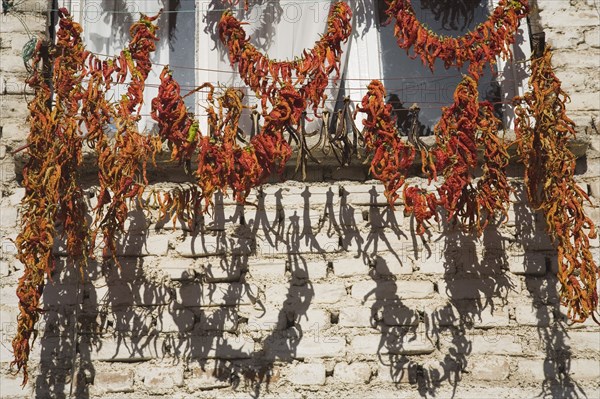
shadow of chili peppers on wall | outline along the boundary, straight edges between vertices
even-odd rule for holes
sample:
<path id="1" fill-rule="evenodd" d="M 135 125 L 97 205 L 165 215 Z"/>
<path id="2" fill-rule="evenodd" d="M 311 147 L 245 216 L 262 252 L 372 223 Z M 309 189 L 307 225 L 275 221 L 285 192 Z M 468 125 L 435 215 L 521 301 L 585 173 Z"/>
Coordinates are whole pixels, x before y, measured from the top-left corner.
<path id="1" fill-rule="evenodd" d="M 530 306 L 525 305 L 524 311 L 533 313 L 534 319 L 530 323 L 537 326 L 537 341 L 531 343 L 542 347 L 545 354 L 543 362 L 543 380 L 539 397 L 559 397 L 572 398 L 587 397 L 585 391 L 571 376 L 571 368 L 572 352 L 568 342 L 568 321 L 560 309 L 560 301 L 557 289 L 557 266 L 553 261 L 556 257 L 556 251 L 548 240 L 545 231 L 545 223 L 540 213 L 532 212 L 528 204 L 525 186 L 520 183 L 515 190 L 516 201 L 514 205 L 516 235 L 523 244 L 524 253 L 523 260 L 524 269 L 529 273 L 525 275 L 525 287 L 531 297 L 531 302 Z M 535 248 L 543 250 L 534 252 Z"/>

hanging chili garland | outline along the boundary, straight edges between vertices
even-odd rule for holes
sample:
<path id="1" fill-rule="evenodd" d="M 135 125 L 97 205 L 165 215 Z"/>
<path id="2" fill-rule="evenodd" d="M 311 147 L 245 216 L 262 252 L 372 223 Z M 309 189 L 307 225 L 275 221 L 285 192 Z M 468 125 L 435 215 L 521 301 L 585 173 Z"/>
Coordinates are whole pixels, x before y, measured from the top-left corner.
<path id="1" fill-rule="evenodd" d="M 394 34 L 397 39 L 398 46 L 408 52 L 411 47 L 414 53 L 414 57 L 420 57 L 424 65 L 428 66 L 433 73 L 435 60 L 439 59 L 443 61 L 446 69 L 453 67 L 461 68 L 464 64 L 469 63 L 468 70 L 470 75 L 477 80 L 481 75 L 484 65 L 488 63 L 495 64 L 498 56 L 506 58 L 511 56 L 510 46 L 515 42 L 515 35 L 521 19 L 526 17 L 528 12 L 528 0 L 501 0 L 489 18 L 467 34 L 461 37 L 440 36 L 423 25 L 416 16 L 410 0 L 388 0 L 388 7 L 386 11 L 388 23 L 395 18 Z"/>
<path id="2" fill-rule="evenodd" d="M 118 238 L 124 231 L 125 223 L 129 209 L 126 200 L 137 198 L 139 204 L 144 187 L 148 183 L 146 172 L 148 160 L 154 162 L 156 154 L 162 149 L 159 136 L 141 134 L 137 127 L 146 79 L 151 69 L 150 53 L 156 50 L 157 32 L 158 27 L 153 23 L 160 14 L 150 18 L 142 14 L 139 20 L 131 26 L 130 31 L 132 38 L 127 49 L 122 50 L 119 57 L 111 62 L 119 82 L 124 82 L 126 77 L 130 77 L 127 94 L 122 97 L 116 106 L 116 110 L 105 111 L 112 116 L 116 129 L 112 145 L 102 130 L 97 141 L 100 190 L 94 223 L 92 249 L 93 250 L 97 234 L 101 231 L 103 240 L 103 256 L 111 255 L 114 261 L 119 264 L 116 256 Z M 103 65 L 94 61 L 94 66 L 101 67 L 107 88 L 112 84 L 112 74 L 107 72 Z"/>
<path id="3" fill-rule="evenodd" d="M 301 85 L 299 91 L 303 99 L 309 103 L 316 114 L 318 109 L 326 99 L 325 91 L 329 82 L 329 75 L 335 72 L 335 79 L 340 78 L 341 44 L 349 39 L 352 29 L 351 22 L 352 12 L 347 3 L 340 1 L 331 6 L 327 21 L 327 31 L 311 50 L 304 50 L 302 57 L 298 58 L 293 61 L 277 61 L 269 59 L 251 44 L 242 26 L 244 23 L 236 19 L 229 10 L 224 13 L 218 25 L 219 36 L 228 49 L 230 63 L 238 65 L 238 71 L 242 79 L 261 99 L 262 106 L 265 110 L 269 100 L 273 105 L 277 102 L 278 93 L 282 88 Z"/>
<path id="4" fill-rule="evenodd" d="M 27 148 L 29 159 L 23 171 L 23 182 L 26 192 L 22 203 L 24 225 L 16 240 L 19 260 L 23 263 L 25 269 L 17 289 L 20 313 L 18 317 L 17 333 L 12 342 L 14 355 L 13 365 L 23 372 L 25 385 L 28 377 L 27 365 L 32 337 L 40 310 L 40 300 L 45 282 L 44 273 L 49 277 L 54 269 L 54 261 L 52 254 L 58 223 L 62 229 L 61 235 L 66 238 L 66 249 L 70 259 L 78 264 L 83 276 L 88 237 L 88 229 L 85 220 L 86 211 L 83 192 L 77 181 L 78 170 L 82 161 L 82 137 L 78 121 L 78 102 L 83 96 L 81 82 L 85 73 L 85 60 L 88 55 L 80 39 L 81 27 L 68 18 L 68 11 L 61 9 L 57 42 L 53 53 L 54 59 L 52 84 L 55 94 L 55 106 L 50 110 L 51 92 L 38 67 L 42 42 L 38 41 L 36 53 L 29 68 L 32 74 L 27 83 L 35 90 L 35 98 L 29 103 L 30 116 L 30 129 Z"/>
<path id="5" fill-rule="evenodd" d="M 495 218 L 498 211 L 506 217 L 510 191 L 506 176 L 506 167 L 508 163 L 507 145 L 498 138 L 497 131 L 500 121 L 494 116 L 491 104 L 478 102 L 477 82 L 466 75 L 456 88 L 454 95 L 454 104 L 447 108 L 443 108 L 442 117 L 434 129 L 436 136 L 435 162 L 430 166 L 435 180 L 438 171 L 443 175 L 444 181 L 438 189 L 439 197 L 438 203 L 447 213 L 448 221 L 467 229 L 476 231 L 480 235 L 491 219 Z M 478 165 L 477 154 L 478 143 L 484 145 L 484 152 L 483 175 L 475 187 L 473 183 L 473 174 Z"/>
<path id="6" fill-rule="evenodd" d="M 517 136 L 518 152 L 525 167 L 525 184 L 531 205 L 544 213 L 548 232 L 555 244 L 558 252 L 558 278 L 561 284 L 560 300 L 563 305 L 567 307 L 567 316 L 575 322 L 583 322 L 591 315 L 598 324 L 594 313 L 598 308 L 597 282 L 600 275 L 600 270 L 594 261 L 590 247 L 590 240 L 597 238 L 596 228 L 592 220 L 585 213 L 583 203 L 590 200 L 587 195 L 574 179 L 576 159 L 568 147 L 568 140 L 575 135 L 574 122 L 567 117 L 565 104 L 570 97 L 562 90 L 560 81 L 553 71 L 551 62 L 552 52 L 547 48 L 542 57 L 532 59 L 529 85 L 531 90 L 517 100 L 515 130 Z"/>
<path id="7" fill-rule="evenodd" d="M 393 207 L 399 197 L 398 191 L 404 184 L 406 176 L 414 160 L 416 151 L 414 147 L 406 143 L 400 136 L 397 130 L 395 120 L 392 116 L 392 104 L 385 104 L 385 89 L 380 81 L 374 80 L 368 86 L 368 91 L 357 110 L 367 115 L 363 121 L 364 129 L 364 138 L 367 154 L 372 155 L 371 166 L 369 170 L 372 175 L 383 183 L 385 188 L 385 195 L 389 203 Z"/>

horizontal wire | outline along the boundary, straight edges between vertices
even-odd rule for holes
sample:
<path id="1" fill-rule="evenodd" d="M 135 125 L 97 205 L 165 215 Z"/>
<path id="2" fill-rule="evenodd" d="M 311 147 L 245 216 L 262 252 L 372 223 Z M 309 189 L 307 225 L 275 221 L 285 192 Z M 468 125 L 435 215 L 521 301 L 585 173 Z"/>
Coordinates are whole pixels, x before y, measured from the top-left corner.
<path id="1" fill-rule="evenodd" d="M 254 6 L 265 6 L 268 0 L 261 4 L 250 4 L 248 11 L 242 6 L 242 7 L 233 6 L 224 8 L 210 8 L 212 4 L 208 4 L 205 0 L 202 4 L 201 10 L 214 11 L 225 11 L 229 10 L 234 11 L 239 11 L 251 12 Z M 145 11 L 135 10 L 103 10 L 99 11 L 89 10 L 78 10 L 77 12 L 83 11 L 89 14 L 107 13 L 116 14 L 121 14 L 142 13 L 148 15 L 153 14 L 157 14 L 158 10 Z M 330 0 L 295 0 L 290 2 L 287 4 L 294 5 L 300 4 L 307 5 L 321 3 L 323 4 L 328 3 L 334 4 L 334 2 Z M 194 2 L 194 9 L 176 10 L 162 10 L 162 14 L 195 13 L 197 10 Z M 52 9 L 51 7 L 50 11 L 56 12 L 60 9 Z M 346 2 L 351 2 L 354 0 L 346 0 Z M 286 4 L 280 4 L 280 6 L 286 6 Z M 83 5 L 83 7 L 88 7 L 90 6 Z M 243 0 L 237 3 L 240 4 Z"/>
<path id="2" fill-rule="evenodd" d="M 238 74 L 240 73 L 234 69 L 228 70 L 216 69 L 176 65 L 153 62 L 153 65 L 178 69 L 196 70 L 221 73 Z M 351 81 L 361 81 L 384 80 L 411 80 L 426 79 L 428 76 L 414 76 L 407 75 L 403 76 L 398 76 L 374 78 L 345 78 L 342 80 Z M 90 52 L 90 54 L 101 57 L 116 58 L 118 56 L 94 52 Z M 455 77 L 462 77 L 461 73 L 456 75 L 445 75 L 433 77 L 443 79 L 447 79 Z M 501 76 L 504 72 L 504 70 L 497 70 L 495 75 Z M 267 75 L 264 79 L 268 80 L 272 79 Z M 502 81 L 510 79 L 505 77 Z"/>
<path id="3" fill-rule="evenodd" d="M 386 90 L 388 94 L 402 94 L 402 91 L 406 91 L 419 88 L 415 86 L 407 88 L 391 89 L 387 88 Z M 420 101 L 407 99 L 410 101 L 420 104 L 435 104 L 444 105 L 452 102 L 436 101 Z M 339 91 L 366 91 L 369 89 L 366 87 L 353 87 L 349 88 L 340 86 Z M 343 103 L 346 99 L 325 99 L 325 102 L 330 103 Z M 146 83 L 144 87 L 158 88 L 161 86 L 158 84 Z M 115 85 L 131 85 L 131 82 L 111 82 Z M 203 93 L 207 94 L 210 93 L 210 89 L 203 89 L 201 90 L 196 90 L 197 93 Z M 513 102 L 505 101 L 499 101 L 490 103 L 494 104 L 510 104 Z M 351 98 L 350 101 L 359 102 L 363 99 L 355 99 Z M 82 83 L 88 83 L 90 80 L 83 80 Z M 249 88 L 246 86 L 239 86 L 239 88 Z M 191 87 L 200 87 L 198 86 L 188 86 Z M 429 107 L 432 108 L 440 108 L 438 107 Z"/>

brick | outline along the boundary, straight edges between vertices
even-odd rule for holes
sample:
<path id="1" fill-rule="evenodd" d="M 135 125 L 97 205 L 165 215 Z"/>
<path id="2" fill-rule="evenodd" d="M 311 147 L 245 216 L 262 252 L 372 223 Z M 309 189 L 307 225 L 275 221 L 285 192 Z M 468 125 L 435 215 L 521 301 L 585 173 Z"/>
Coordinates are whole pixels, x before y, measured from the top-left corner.
<path id="1" fill-rule="evenodd" d="M 314 234 L 310 231 L 305 233 L 300 225 L 298 233 L 303 236 L 298 239 L 286 244 L 281 242 L 276 245 L 263 237 L 257 236 L 256 239 L 257 252 L 264 256 L 278 255 L 286 253 L 291 254 L 317 253 L 320 254 L 333 254 L 341 251 L 340 244 L 340 240 L 337 234 L 330 236 L 325 233 Z"/>
<path id="2" fill-rule="evenodd" d="M 11 162 L 6 161 L 2 161 L 0 164 L 0 183 L 4 183 L 8 184 L 16 179 L 16 175 L 15 164 Z M 5 127 L 2 131 L 4 139 L 5 138 L 8 140 L 7 134 L 3 134 L 9 130 Z"/>
<path id="3" fill-rule="evenodd" d="M 600 99 L 597 92 L 587 93 L 589 92 L 578 92 L 570 94 L 571 101 L 568 107 L 569 109 L 584 110 L 596 110 L 600 109 Z M 600 62 L 596 61 L 596 67 L 600 66 Z"/>
<path id="4" fill-rule="evenodd" d="M 25 194 L 25 189 L 21 187 L 18 187 L 13 189 L 13 193 L 9 196 L 9 201 L 12 206 L 19 206 Z"/>
<path id="5" fill-rule="evenodd" d="M 341 307 L 339 315 L 339 325 L 343 327 L 372 327 L 375 321 L 372 316 L 372 309 L 368 307 Z"/>
<path id="6" fill-rule="evenodd" d="M 506 310 L 495 308 L 494 310 L 489 306 L 477 313 L 475 313 L 474 320 L 474 327 L 480 329 L 487 329 L 501 327 L 507 327 L 509 324 L 509 316 Z"/>
<path id="7" fill-rule="evenodd" d="M 573 59 L 577 59 L 577 68 L 597 68 L 599 63 L 597 57 L 578 57 L 577 52 L 569 51 L 562 51 L 554 54 L 552 59 L 554 67 L 561 70 L 564 69 L 570 69 L 573 63 Z"/>
<path id="8" fill-rule="evenodd" d="M 166 333 L 175 332 L 189 332 L 194 328 L 195 316 L 193 312 L 187 309 L 179 309 L 164 309 L 160 314 L 157 321 L 157 329 L 162 332 Z"/>
<path id="9" fill-rule="evenodd" d="M 225 388 L 230 387 L 229 379 L 231 375 L 230 370 L 224 369 L 207 368 L 205 369 L 199 366 L 192 366 L 189 378 L 185 378 L 185 384 L 188 389 L 192 391 Z"/>
<path id="10" fill-rule="evenodd" d="M 293 271 L 296 278 L 303 279 L 308 279 L 312 281 L 323 279 L 327 277 L 327 271 L 328 265 L 326 261 L 314 262 L 307 261 L 304 268 L 299 268 Z"/>
<path id="11" fill-rule="evenodd" d="M 299 343 L 297 337 L 285 338 L 276 337 L 265 342 L 264 344 L 266 352 L 270 355 L 282 359 L 289 359 L 290 357 L 298 359 L 325 358 L 344 356 L 346 344 L 344 337 L 328 335 L 317 330 L 315 334 L 307 335 L 303 330 L 303 336 Z"/>
<path id="12" fill-rule="evenodd" d="M 388 204 L 388 201 L 383 192 L 383 187 L 381 184 L 373 185 L 365 184 L 364 186 L 360 185 L 343 185 L 340 190 L 343 192 L 342 200 L 349 204 L 361 206 L 361 205 L 380 206 L 384 206 Z"/>
<path id="13" fill-rule="evenodd" d="M 392 364 L 384 365 L 386 364 L 378 364 L 377 378 L 378 382 L 399 384 L 402 383 L 407 384 L 416 381 L 416 376 L 413 370 L 405 367 L 400 368 L 399 366 Z"/>
<path id="14" fill-rule="evenodd" d="M 4 33 L 11 34 L 17 32 L 26 32 L 25 28 L 24 28 L 22 23 L 13 15 L 8 14 L 0 16 L 0 33 Z M 46 18 L 39 15 L 33 15 L 28 14 L 20 16 L 21 18 L 28 28 L 33 31 L 39 30 L 42 31 L 44 30 Z"/>
<path id="15" fill-rule="evenodd" d="M 282 277 L 285 275 L 286 268 L 286 264 L 285 260 L 281 259 L 273 258 L 270 260 L 261 260 L 252 258 L 248 260 L 248 266 L 249 272 L 253 279 L 269 279 L 273 278 Z"/>
<path id="16" fill-rule="evenodd" d="M 364 281 L 353 284 L 351 292 L 352 297 L 363 301 L 367 300 L 371 301 L 387 299 L 426 298 L 433 294 L 433 284 L 429 282 L 415 281 L 390 281 L 384 280 L 374 281 Z"/>
<path id="17" fill-rule="evenodd" d="M 547 270 L 546 264 L 549 259 L 545 254 L 535 253 L 527 252 L 529 253 L 511 255 L 509 259 L 509 269 L 511 273 L 519 275 L 543 276 L 546 274 Z"/>
<path id="18" fill-rule="evenodd" d="M 375 267 L 376 271 L 379 275 L 386 276 L 391 276 L 405 274 L 412 274 L 413 270 L 412 266 L 412 262 L 404 260 L 405 261 L 401 261 L 393 254 L 384 254 L 378 255 L 375 259 Z"/>
<path id="19" fill-rule="evenodd" d="M 25 140 L 27 139 L 27 133 L 29 129 L 25 121 L 18 119 L 7 120 L 2 120 L 2 138 L 5 143 L 13 143 L 14 146 L 25 144 Z M 16 176 L 14 172 L 14 166 L 12 166 L 7 162 L 0 163 L 0 182 L 5 182 L 7 183 L 14 180 Z"/>
<path id="20" fill-rule="evenodd" d="M 312 298 L 311 303 L 317 304 L 326 303 L 332 304 L 336 303 L 346 296 L 346 291 L 344 286 L 340 284 L 333 284 L 317 283 L 312 285 Z M 304 298 L 307 294 L 307 288 L 293 286 L 290 290 L 290 296 L 293 298 Z"/>
<path id="21" fill-rule="evenodd" d="M 528 278 L 525 282 L 525 290 L 523 290 L 522 295 L 526 297 L 529 301 L 534 301 L 534 303 L 539 304 L 553 305 L 554 304 L 558 305 L 559 301 L 558 292 L 560 292 L 557 279 L 553 276 L 549 276 L 544 278 Z"/>
<path id="22" fill-rule="evenodd" d="M 364 262 L 362 258 L 353 258 L 347 259 L 337 259 L 333 261 L 334 274 L 339 277 L 343 277 L 364 276 L 368 274 L 369 269 L 369 265 Z"/>
<path id="23" fill-rule="evenodd" d="M 6 204 L 2 204 L 0 210 L 0 227 L 5 228 L 13 228 L 17 225 L 18 215 L 18 209 L 15 207 L 11 207 Z"/>
<path id="24" fill-rule="evenodd" d="M 447 303 L 442 306 L 429 306 L 425 308 L 426 313 L 430 315 L 429 316 L 433 325 L 438 326 L 444 327 L 451 326 L 461 326 L 460 313 L 457 308 L 456 304 L 451 303 Z"/>
<path id="25" fill-rule="evenodd" d="M 115 331 L 121 333 L 125 333 L 135 331 L 142 334 L 141 330 L 144 329 L 144 333 L 148 333 L 148 329 L 152 324 L 152 319 L 145 309 L 134 307 L 129 307 L 124 310 L 115 310 L 107 314 L 100 313 L 96 318 L 96 320 L 103 331 Z M 91 313 L 97 309 L 85 309 Z"/>
<path id="26" fill-rule="evenodd" d="M 546 33 L 546 38 L 547 44 L 551 46 L 555 51 L 564 49 L 569 50 L 573 48 L 583 48 L 582 44 L 585 44 L 584 37 L 584 33 L 587 28 L 585 27 L 579 27 L 567 31 L 559 29 L 549 29 Z"/>
<path id="27" fill-rule="evenodd" d="M 517 364 L 517 371 L 521 378 L 530 380 L 539 381 L 543 381 L 547 379 L 551 380 L 557 377 L 556 369 L 552 365 L 546 366 L 546 359 L 518 359 Z"/>
<path id="28" fill-rule="evenodd" d="M 165 257 L 159 257 L 157 261 L 157 268 L 163 272 L 173 280 L 188 280 L 196 278 L 197 275 L 201 273 L 201 269 L 194 259 L 187 258 Z"/>
<path id="29" fill-rule="evenodd" d="M 587 380 L 597 380 L 600 376 L 600 364 L 597 359 L 583 358 L 560 358 L 558 359 L 518 359 L 517 366 L 517 373 L 525 378 L 533 381 L 556 380 L 564 377 L 567 372 L 575 381 L 581 382 Z"/>
<path id="30" fill-rule="evenodd" d="M 488 356 L 480 359 L 470 361 L 468 367 L 470 372 L 474 379 L 482 381 L 503 381 L 507 380 L 510 374 L 510 365 L 508 360 L 506 357 L 496 356 Z"/>
<path id="31" fill-rule="evenodd" d="M 352 353 L 368 355 L 372 355 L 376 354 L 381 355 L 393 354 L 404 355 L 419 355 L 432 353 L 435 349 L 432 344 L 428 340 L 421 337 L 417 337 L 411 340 L 410 336 L 399 336 L 394 334 L 373 335 L 355 336 L 351 342 L 349 351 Z"/>
<path id="32" fill-rule="evenodd" d="M 330 321 L 331 318 L 330 313 L 323 309 L 318 309 L 310 308 L 304 312 L 296 313 L 295 315 L 296 319 L 296 323 L 301 325 L 303 331 L 310 331 L 315 330 L 320 331 L 329 328 L 331 324 Z"/>
<path id="33" fill-rule="evenodd" d="M 29 114 L 29 111 L 27 107 L 27 102 L 23 99 L 21 95 L 5 95 L 0 97 L 0 103 L 2 107 L 0 111 L 1 118 L 13 118 L 17 119 L 26 120 Z"/>
<path id="34" fill-rule="evenodd" d="M 137 371 L 143 377 L 144 385 L 151 393 L 165 393 L 173 388 L 182 386 L 184 381 L 184 373 L 183 366 L 169 365 L 167 364 L 160 367 L 145 367 Z"/>
<path id="35" fill-rule="evenodd" d="M 591 29 L 586 30 L 584 36 L 585 39 L 585 43 L 591 47 L 596 48 L 600 48 L 600 29 L 597 25 Z"/>
<path id="36" fill-rule="evenodd" d="M 78 301 L 78 287 L 73 284 L 59 284 L 58 282 L 50 283 L 45 285 L 41 299 L 42 307 L 46 309 L 53 306 L 75 305 L 83 300 L 82 294 L 79 295 L 79 302 Z"/>
<path id="37" fill-rule="evenodd" d="M 15 282 L 15 286 L 10 286 L 6 285 L 0 286 L 0 304 L 12 307 L 17 308 L 19 301 L 18 296 L 17 298 L 16 291 L 17 287 Z M 48 285 L 45 286 L 48 287 Z"/>
<path id="38" fill-rule="evenodd" d="M 237 312 L 235 309 L 226 307 L 218 307 L 214 308 L 204 308 L 200 313 L 199 322 L 198 320 L 198 316 L 195 317 L 194 333 L 201 335 L 206 334 L 206 332 L 217 331 L 236 332 L 239 324 L 239 317 Z"/>
<path id="39" fill-rule="evenodd" d="M 34 381 L 29 383 L 23 388 L 21 387 L 22 381 L 22 375 L 11 375 L 4 374 L 0 374 L 0 396 L 3 398 L 8 398 L 15 399 L 19 398 L 28 399 L 35 397 L 33 387 Z"/>
<path id="40" fill-rule="evenodd" d="M 600 363 L 597 358 L 577 358 L 571 359 L 570 368 L 569 372 L 573 379 L 578 380 L 576 381 L 585 380 L 596 381 L 600 380 Z"/>
<path id="41" fill-rule="evenodd" d="M 473 336 L 471 340 L 472 344 L 472 354 L 487 354 L 510 355 L 521 355 L 523 352 L 523 348 L 520 337 L 516 336 L 506 336 L 494 334 L 488 335 L 479 335 Z"/>
<path id="42" fill-rule="evenodd" d="M 308 297 L 312 298 L 314 297 L 313 292 L 306 284 L 295 288 L 291 286 L 283 284 L 264 284 L 265 300 L 268 304 L 272 304 L 280 308 L 282 304 L 291 299 L 298 300 L 302 302 Z"/>
<path id="43" fill-rule="evenodd" d="M 592 10 L 587 10 L 570 8 L 563 11 L 551 13 L 547 12 L 541 12 L 541 21 L 542 27 L 547 28 L 565 27 L 569 30 L 582 26 L 596 26 L 598 22 L 598 15 L 596 11 Z"/>
<path id="44" fill-rule="evenodd" d="M 210 235 L 204 235 L 195 237 L 186 237 L 183 241 L 179 242 L 175 245 L 175 250 L 180 256 L 193 258 L 198 257 L 203 257 L 230 254 L 237 255 L 249 255 L 252 251 L 252 240 L 247 238 L 227 238 Z"/>
<path id="45" fill-rule="evenodd" d="M 88 292 L 93 292 L 99 303 L 104 304 L 108 304 L 112 306 L 129 305 L 143 305 L 147 306 L 156 305 L 167 305 L 171 300 L 169 290 L 163 286 L 137 281 L 133 281 L 128 283 L 113 284 L 93 289 L 88 287 Z M 61 297 L 60 302 L 66 300 Z M 73 291 L 77 287 L 73 285 Z M 48 302 L 52 304 L 57 302 Z"/>
<path id="46" fill-rule="evenodd" d="M 177 301 L 184 306 L 232 306 L 240 304 L 250 304 L 254 302 L 258 293 L 257 288 L 247 284 L 235 283 L 205 284 L 192 283 L 184 285 L 177 290 Z"/>
<path id="47" fill-rule="evenodd" d="M 572 351 L 579 351 L 584 352 L 589 355 L 593 353 L 596 354 L 600 354 L 600 334 L 596 331 L 574 331 L 569 333 L 568 339 L 566 340 Z"/>
<path id="48" fill-rule="evenodd" d="M 280 311 L 280 309 L 272 306 L 267 306 L 258 310 L 250 306 L 241 306 L 240 308 L 239 315 L 248 319 L 245 329 L 249 331 L 269 331 L 283 329 L 287 327 L 287 317 L 286 312 Z"/>
<path id="49" fill-rule="evenodd" d="M 169 240 L 173 237 L 169 235 L 151 235 L 147 237 L 144 235 L 128 235 L 123 243 L 117 246 L 117 255 L 130 257 L 139 256 L 166 256 L 169 246 Z"/>
<path id="50" fill-rule="evenodd" d="M 542 305 L 536 307 L 531 304 L 518 304 L 515 308 L 515 315 L 516 321 L 519 325 L 543 327 L 548 327 L 553 319 L 553 314 L 552 307 L 548 306 Z"/>
<path id="51" fill-rule="evenodd" d="M 97 394 L 106 393 L 133 392 L 134 390 L 134 374 L 132 370 L 122 370 L 118 371 L 96 371 L 94 378 L 94 390 Z"/>
<path id="52" fill-rule="evenodd" d="M 109 362 L 136 362 L 160 358 L 164 355 L 162 347 L 162 340 L 155 336 L 142 335 L 138 336 L 120 334 L 116 334 L 112 337 L 105 337 L 100 346 L 90 346 L 90 360 Z"/>
<path id="53" fill-rule="evenodd" d="M 241 273 L 243 265 L 241 259 L 237 257 L 224 257 L 222 258 L 210 258 L 205 261 L 201 262 L 205 281 L 210 283 L 225 282 L 235 282 L 240 280 Z"/>
<path id="54" fill-rule="evenodd" d="M 452 273 L 452 270 L 450 268 L 454 269 L 454 265 L 449 265 L 445 264 L 444 260 L 437 255 L 433 254 L 429 256 L 422 254 L 420 257 L 413 260 L 416 269 L 419 273 L 428 274 L 439 274 Z M 414 254 L 409 254 L 408 257 L 410 258 L 414 258 Z"/>
<path id="55" fill-rule="evenodd" d="M 316 364 L 296 364 L 291 366 L 291 369 L 288 373 L 287 378 L 292 384 L 299 385 L 324 385 L 326 378 L 326 372 L 324 364 Z"/>
<path id="56" fill-rule="evenodd" d="M 439 281 L 438 284 L 439 293 L 453 300 L 476 299 L 480 299 L 486 295 L 483 291 L 485 286 L 481 279 L 459 279 L 455 280 Z"/>
<path id="57" fill-rule="evenodd" d="M 335 380 L 342 383 L 355 384 L 365 384 L 369 382 L 371 377 L 371 369 L 369 365 L 365 363 L 354 363 L 350 364 L 346 363 L 337 363 L 334 368 L 334 372 L 333 375 Z"/>
<path id="58" fill-rule="evenodd" d="M 23 58 L 19 55 L 14 54 L 13 50 L 0 50 L 0 57 L 2 58 L 2 62 L 0 62 L 0 71 L 3 72 L 15 73 L 20 72 L 25 72 L 25 66 L 23 63 Z"/>
<path id="59" fill-rule="evenodd" d="M 399 305 L 385 306 L 383 308 L 383 319 L 385 324 L 391 326 L 415 326 L 419 324 L 419 316 L 415 310 Z"/>
<path id="60" fill-rule="evenodd" d="M 193 359 L 248 359 L 254 351 L 254 341 L 249 336 L 223 334 L 217 335 L 192 336 L 185 338 L 179 338 L 174 340 L 172 349 L 174 356 L 179 356 L 190 357 Z"/>

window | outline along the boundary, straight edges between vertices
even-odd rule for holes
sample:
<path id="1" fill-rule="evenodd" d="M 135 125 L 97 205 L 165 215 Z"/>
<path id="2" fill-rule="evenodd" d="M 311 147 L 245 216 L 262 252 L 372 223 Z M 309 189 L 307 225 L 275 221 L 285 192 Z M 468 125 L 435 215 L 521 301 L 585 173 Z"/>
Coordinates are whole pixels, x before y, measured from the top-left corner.
<path id="1" fill-rule="evenodd" d="M 89 1 L 65 0 L 61 4 L 69 9 L 84 28 L 84 38 L 87 48 L 94 53 L 110 55 L 117 54 L 129 41 L 129 25 L 138 18 L 140 12 L 152 15 L 163 9 L 164 13 L 159 20 L 159 41 L 153 58 L 154 68 L 148 79 L 147 99 L 142 112 L 145 116 L 150 114 L 150 99 L 156 95 L 162 66 L 169 64 L 184 93 L 205 82 L 237 87 L 245 93 L 245 100 L 248 105 L 258 104 L 257 99 L 240 79 L 217 35 L 217 24 L 228 2 L 191 0 L 93 0 Z M 385 26 L 380 22 L 386 20 L 384 0 L 350 0 L 354 15 L 354 33 L 346 46 L 342 62 L 343 80 L 331 85 L 325 106 L 332 110 L 340 107 L 344 96 L 349 96 L 356 104 L 364 96 L 368 82 L 372 79 L 381 79 L 401 120 L 403 110 L 415 103 L 421 108 L 420 119 L 425 132 L 433 127 L 441 114 L 441 107 L 451 103 L 454 90 L 461 78 L 461 72 L 453 68 L 446 70 L 441 62 L 437 62 L 434 74 L 417 59 L 412 59 L 397 46 L 392 24 Z M 248 23 L 245 28 L 255 46 L 274 59 L 290 59 L 301 54 L 303 49 L 310 48 L 325 30 L 330 2 L 319 0 L 301 2 L 285 0 L 249 1 L 249 11 L 243 11 L 243 1 L 233 8 L 235 17 Z M 419 19 L 439 34 L 460 36 L 487 18 L 498 0 L 471 0 L 447 1 L 413 0 L 413 5 Z M 487 69 L 480 81 L 480 97 L 495 102 L 497 112 L 501 114 L 506 127 L 512 127 L 513 117 L 509 103 L 513 96 L 521 93 L 526 84 L 526 75 L 523 64 L 498 61 L 496 77 Z M 516 60 L 526 60 L 529 56 L 528 32 L 526 23 L 522 23 L 513 53 Z M 187 99 L 188 107 L 196 112 L 202 122 L 204 95 L 199 93 Z M 243 128 L 250 128 L 251 121 L 249 116 L 243 120 Z M 147 116 L 144 123 L 153 123 Z"/>
<path id="2" fill-rule="evenodd" d="M 451 104 L 454 90 L 461 79 L 461 73 L 466 73 L 466 66 L 462 72 L 454 68 L 445 69 L 442 61 L 436 62 L 434 75 L 419 59 L 411 59 L 404 50 L 398 47 L 394 35 L 394 23 L 384 26 L 387 17 L 384 13 L 386 8 L 384 0 L 363 0 L 364 8 L 377 9 L 377 25 L 375 29 L 366 22 L 358 25 L 353 44 L 357 51 L 350 55 L 350 59 L 359 61 L 348 65 L 352 73 L 346 74 L 349 78 L 346 85 L 352 91 L 360 91 L 362 96 L 365 91 L 356 89 L 356 82 L 349 82 L 352 77 L 381 77 L 395 109 L 408 108 L 415 102 L 421 109 L 419 120 L 425 127 L 432 128 L 441 115 L 441 107 Z M 435 1 L 427 0 L 411 0 L 419 20 L 440 35 L 461 36 L 487 19 L 498 2 L 485 0 Z M 526 86 L 527 76 L 523 67 L 515 68 L 516 63 L 498 60 L 496 76 L 486 67 L 484 76 L 479 81 L 481 99 L 494 102 L 496 110 L 507 128 L 512 127 L 514 117 L 512 107 L 508 104 L 515 95 L 522 94 L 522 89 Z M 514 60 L 526 60 L 529 56 L 528 32 L 526 23 L 521 23 L 513 53 Z M 375 58 L 373 53 L 381 55 Z"/>

